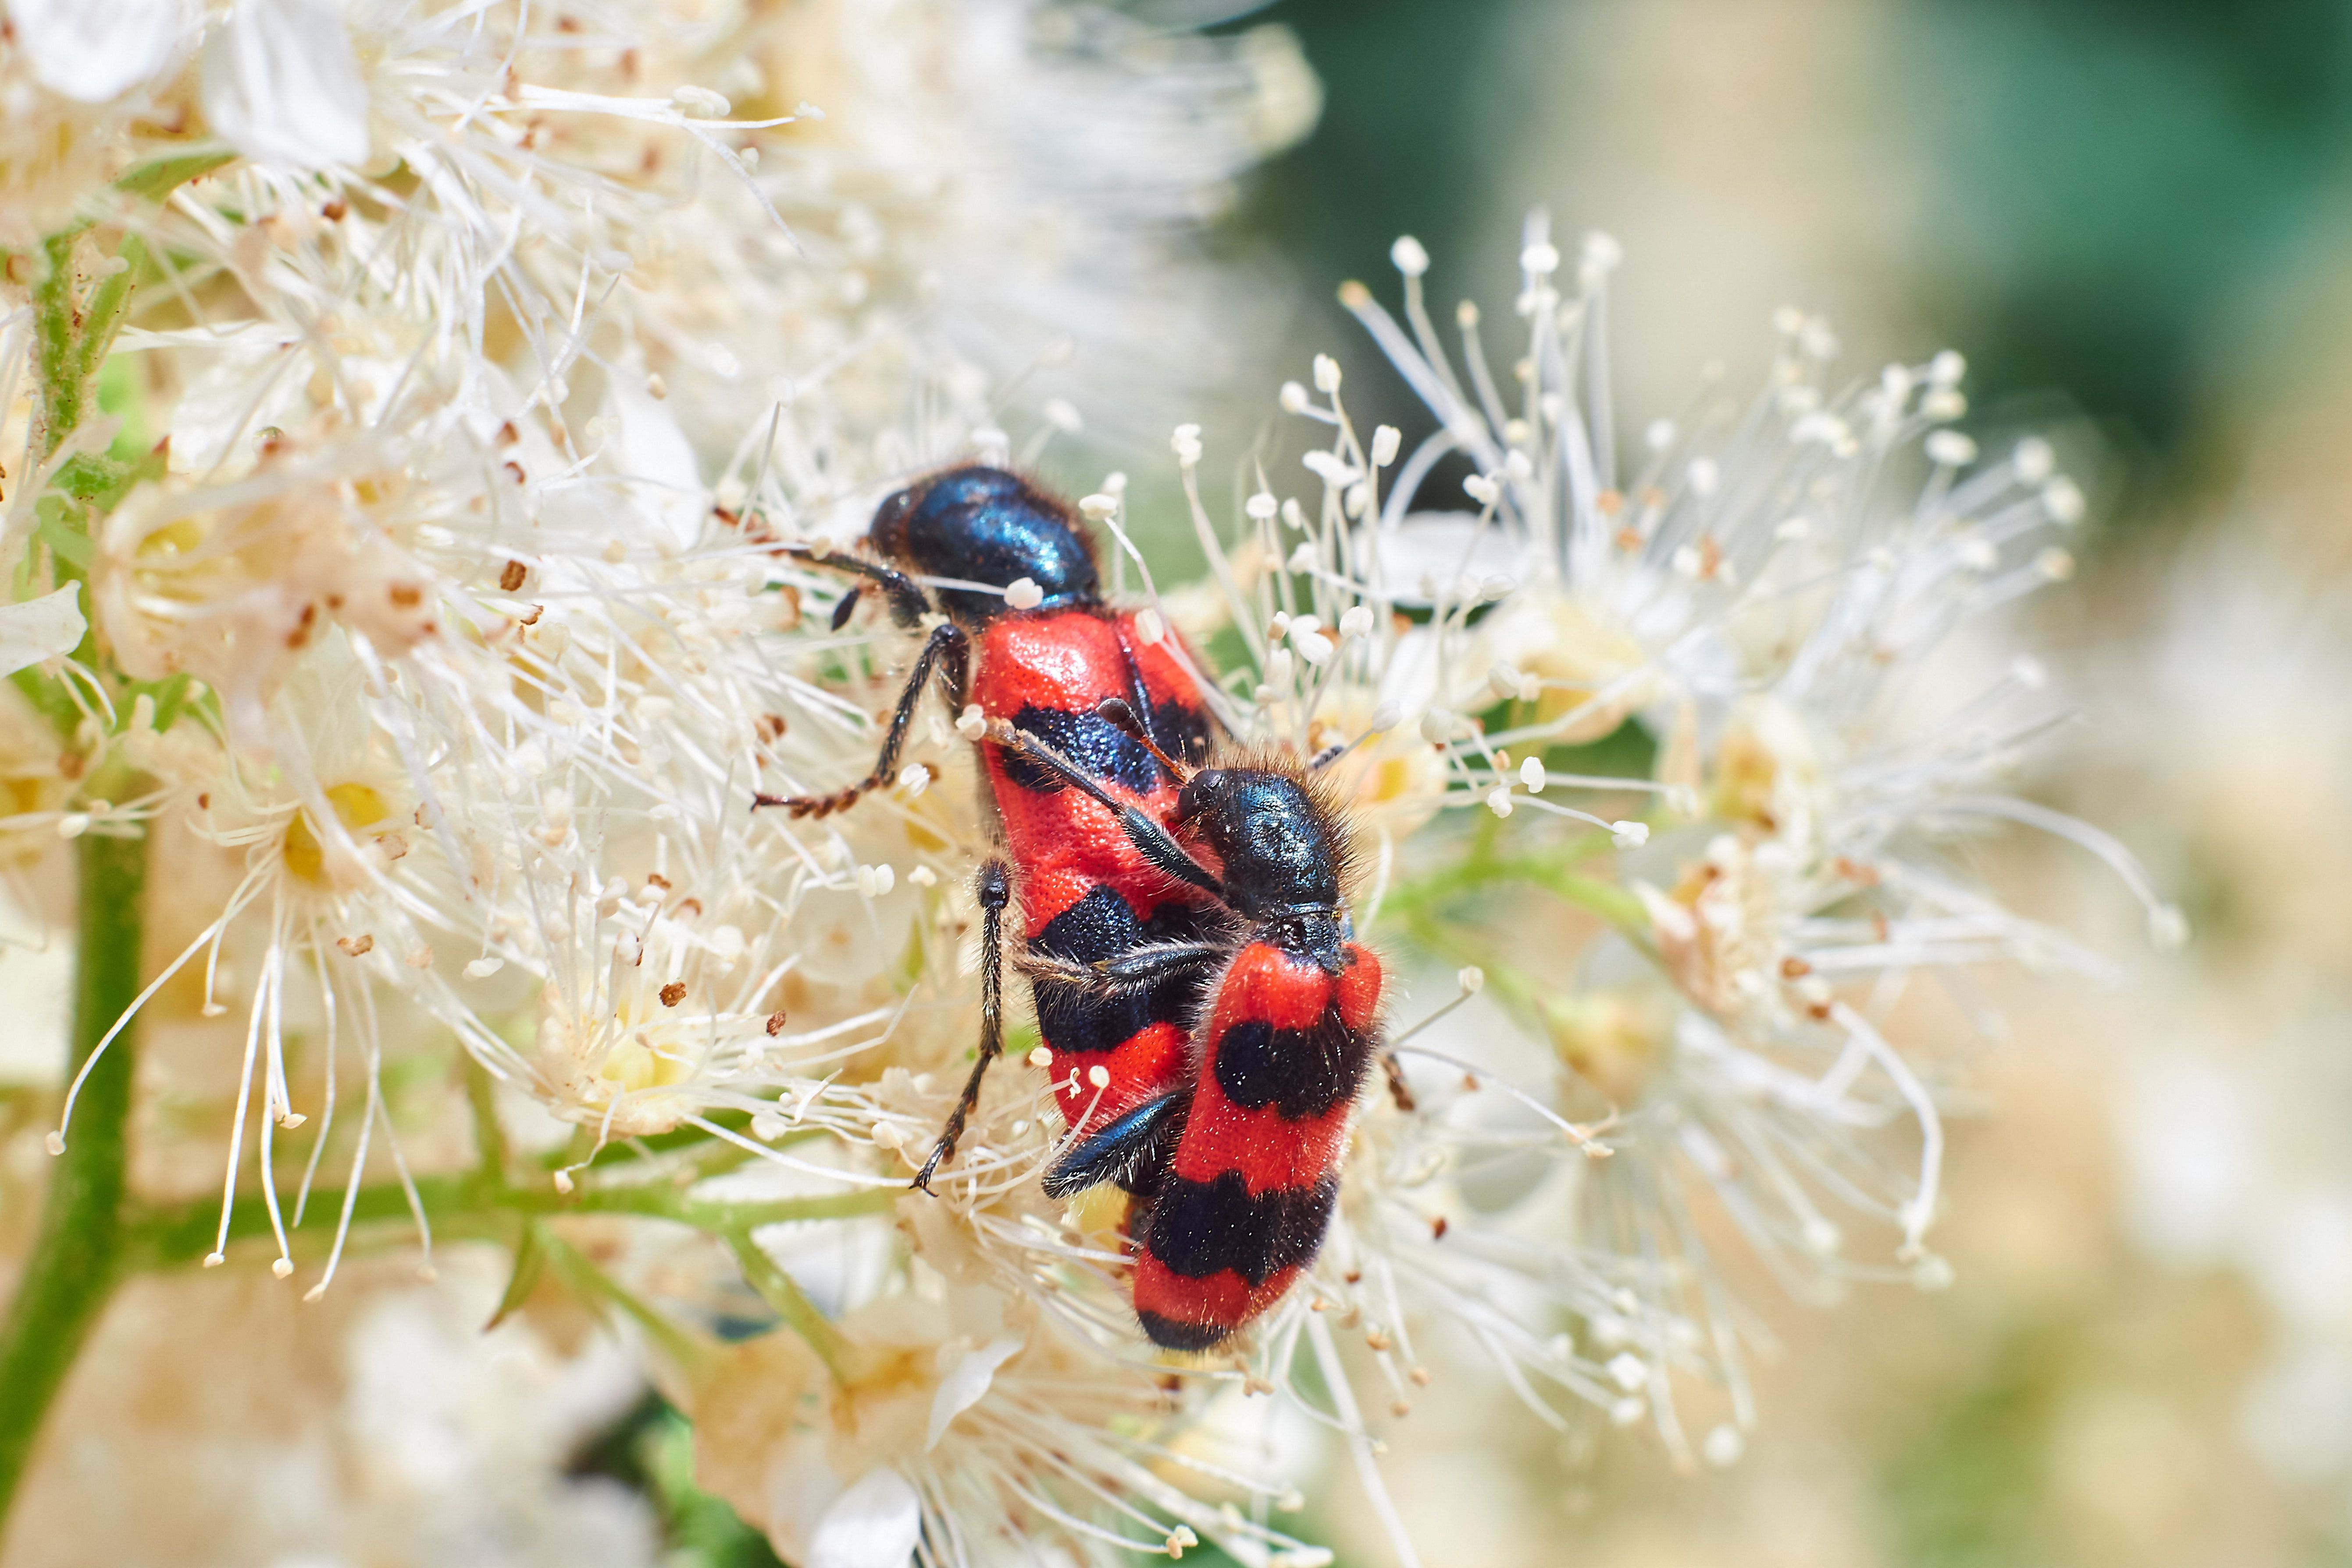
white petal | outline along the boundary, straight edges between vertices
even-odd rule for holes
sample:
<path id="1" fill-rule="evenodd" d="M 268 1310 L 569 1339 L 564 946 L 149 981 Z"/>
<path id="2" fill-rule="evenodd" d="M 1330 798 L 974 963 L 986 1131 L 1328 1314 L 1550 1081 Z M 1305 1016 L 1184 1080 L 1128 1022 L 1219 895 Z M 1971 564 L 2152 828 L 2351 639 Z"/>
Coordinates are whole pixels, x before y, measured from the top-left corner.
<path id="1" fill-rule="evenodd" d="M 241 0 L 234 13 L 205 42 L 202 72 L 202 104 L 213 129 L 249 159 L 304 170 L 365 163 L 369 156 L 368 89 L 359 69 L 342 10 L 333 0 Z"/>
<path id="2" fill-rule="evenodd" d="M 70 653 L 81 641 L 88 627 L 79 605 L 79 584 L 69 584 L 43 597 L 0 607 L 0 676 L 11 674 L 42 661 Z"/>
<path id="3" fill-rule="evenodd" d="M 693 542 L 705 510 L 696 453 L 671 406 L 646 392 L 646 376 L 632 360 L 611 384 L 608 406 L 619 428 L 613 453 L 618 468 L 657 535 L 682 548 Z"/>
<path id="4" fill-rule="evenodd" d="M 935 1447 L 956 1415 L 971 1407 L 984 1395 L 997 1369 L 1024 1346 L 1022 1336 L 1007 1334 L 965 1354 L 945 1376 L 935 1393 L 930 1413 L 926 1449 Z"/>
<path id="5" fill-rule="evenodd" d="M 52 91 L 84 103 L 109 101 L 162 69 L 189 29 L 191 19 L 185 0 L 8 0 L 6 10 L 16 38 L 29 58 L 37 79 Z"/>
<path id="6" fill-rule="evenodd" d="M 895 1469 L 878 1466 L 845 1491 L 825 1513 L 810 1543 L 805 1568 L 907 1568 L 920 1536 L 921 1505 L 914 1488 Z"/>

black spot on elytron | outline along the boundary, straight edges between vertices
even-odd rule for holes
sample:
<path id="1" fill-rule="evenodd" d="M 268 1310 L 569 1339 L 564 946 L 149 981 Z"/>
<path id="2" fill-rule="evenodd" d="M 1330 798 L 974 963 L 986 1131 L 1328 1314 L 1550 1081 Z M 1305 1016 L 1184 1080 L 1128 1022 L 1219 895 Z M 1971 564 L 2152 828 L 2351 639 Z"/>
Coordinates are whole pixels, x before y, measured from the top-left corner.
<path id="1" fill-rule="evenodd" d="M 1275 1028 L 1262 1019 L 1246 1019 L 1231 1026 L 1217 1040 L 1213 1049 L 1213 1068 L 1219 1087 L 1236 1106 L 1254 1110 L 1271 1105 L 1286 1121 L 1322 1117 L 1356 1097 L 1370 1055 L 1363 1040 L 1339 1019 L 1335 1010 L 1327 1008 L 1323 1017 L 1308 1029 Z"/>
<path id="2" fill-rule="evenodd" d="M 1206 1184 L 1171 1175 L 1162 1184 L 1145 1232 L 1145 1249 L 1172 1272 L 1186 1279 L 1202 1279 L 1232 1268 L 1254 1289 L 1285 1268 L 1310 1261 L 1321 1245 L 1336 1197 L 1337 1179 L 1328 1173 L 1312 1186 L 1273 1189 L 1252 1197 L 1242 1172 L 1226 1170 Z"/>
<path id="3" fill-rule="evenodd" d="M 1060 1200 L 1103 1183 L 1113 1182 L 1130 1193 L 1147 1196 L 1157 1190 L 1185 1123 L 1190 1094 L 1171 1093 L 1155 1098 L 1122 1115 L 1064 1154 L 1044 1175 L 1043 1185 L 1047 1197 Z"/>
<path id="4" fill-rule="evenodd" d="M 1112 999 L 1060 983 L 1032 979 L 1032 994 L 1044 1042 L 1055 1053 L 1097 1054 L 1115 1050 L 1154 1022 L 1184 1024 L 1190 1020 L 1205 977 L 1198 973 L 1173 976 L 1139 993 Z M 1181 904 L 1163 904 L 1149 921 L 1139 921 L 1125 898 L 1108 885 L 1097 885 L 1051 921 L 1028 945 L 1044 955 L 1087 963 L 1118 956 L 1145 942 L 1193 940 L 1208 934 L 1210 919 L 1202 911 Z"/>
<path id="5" fill-rule="evenodd" d="M 1025 704 L 1013 719 L 1014 726 L 1041 739 L 1071 761 L 1080 772 L 1100 783 L 1117 784 L 1139 794 L 1147 794 L 1167 783 L 1165 774 L 1139 741 L 1121 731 L 1108 720 L 1091 712 L 1075 712 Z M 1017 753 L 999 750 L 1006 777 L 1018 787 L 1034 794 L 1051 794 L 1070 787 L 1040 764 Z"/>
<path id="6" fill-rule="evenodd" d="M 1203 1352 L 1215 1347 L 1234 1333 L 1234 1326 L 1215 1323 L 1189 1323 L 1149 1311 L 1139 1311 L 1139 1320 L 1149 1339 L 1160 1347 L 1182 1352 Z"/>

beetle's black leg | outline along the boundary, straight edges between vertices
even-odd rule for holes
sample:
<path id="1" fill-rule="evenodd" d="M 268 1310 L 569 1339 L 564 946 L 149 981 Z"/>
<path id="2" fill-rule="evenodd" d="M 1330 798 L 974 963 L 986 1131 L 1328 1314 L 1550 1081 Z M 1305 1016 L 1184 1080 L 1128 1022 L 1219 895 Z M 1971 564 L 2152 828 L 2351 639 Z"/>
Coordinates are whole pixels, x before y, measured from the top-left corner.
<path id="1" fill-rule="evenodd" d="M 1183 1131 L 1191 1101 L 1190 1090 L 1162 1094 L 1124 1113 L 1083 1142 L 1066 1150 L 1043 1177 L 1043 1188 L 1049 1197 L 1061 1200 L 1108 1181 L 1133 1192 L 1151 1192 Z"/>
<path id="2" fill-rule="evenodd" d="M 941 621 L 933 628 L 896 704 L 884 742 L 873 771 L 865 779 L 825 795 L 783 796 L 755 794 L 752 807 L 782 806 L 795 819 L 814 816 L 821 818 L 850 806 L 867 793 L 888 784 L 896 773 L 906 734 L 924 689 L 937 669 L 951 700 L 961 696 L 968 663 L 969 639 L 953 623 Z"/>
<path id="3" fill-rule="evenodd" d="M 1399 1111 L 1412 1113 L 1417 1110 L 1417 1104 L 1396 1053 L 1392 1050 L 1383 1049 L 1380 1056 L 1391 1097 Z"/>
<path id="4" fill-rule="evenodd" d="M 1202 889 L 1222 900 L 1224 891 L 1220 879 L 1189 854 L 1166 828 L 1137 807 L 1116 799 L 1067 758 L 1040 738 L 999 719 L 989 725 L 990 739 L 1054 773 L 1070 786 L 1081 790 L 1110 812 L 1127 837 L 1150 864 L 1173 879 Z"/>
<path id="5" fill-rule="evenodd" d="M 953 1154 L 977 1100 L 986 1071 L 1003 1053 L 1003 916 L 1010 899 L 1009 877 L 1003 862 L 992 859 L 982 867 L 974 886 L 982 918 L 981 964 L 982 985 L 982 1021 L 978 1059 L 929 1156 L 910 1186 L 928 1192 L 935 1170 Z"/>
<path id="6" fill-rule="evenodd" d="M 896 624 L 909 628 L 919 625 L 924 615 L 937 608 L 917 582 L 902 571 L 854 555 L 836 553 L 818 546 L 793 544 L 779 547 L 783 554 L 815 565 L 849 574 L 873 583 L 881 590 Z M 836 631 L 845 624 L 858 595 L 855 588 L 835 605 L 832 626 Z"/>
<path id="7" fill-rule="evenodd" d="M 1144 943 L 1111 958 L 1091 962 L 1055 957 L 1032 952 L 1016 960 L 1016 966 L 1032 978 L 1114 999 L 1154 988 L 1164 981 L 1196 972 L 1232 956 L 1231 945 L 1209 941 Z"/>

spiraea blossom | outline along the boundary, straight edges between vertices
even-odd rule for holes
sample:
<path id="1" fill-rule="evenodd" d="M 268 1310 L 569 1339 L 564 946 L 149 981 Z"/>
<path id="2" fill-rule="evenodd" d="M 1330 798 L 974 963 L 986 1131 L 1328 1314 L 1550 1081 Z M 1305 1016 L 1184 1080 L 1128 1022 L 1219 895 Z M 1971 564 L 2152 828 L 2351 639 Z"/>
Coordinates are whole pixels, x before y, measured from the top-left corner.
<path id="1" fill-rule="evenodd" d="M 1226 526 L 1202 502 L 1200 429 L 1179 426 L 1171 458 L 1212 573 L 1160 592 L 1116 477 L 1081 500 L 1160 637 L 1181 634 L 1233 741 L 1333 761 L 1363 841 L 1359 928 L 1459 994 L 1391 1009 L 1410 1090 L 1361 1109 L 1332 1234 L 1307 1281 L 1231 1345 L 1188 1361 L 1151 1353 L 1135 1328 L 1119 1203 L 1046 1199 L 1057 1065 L 1023 1020 L 935 1194 L 909 1193 L 979 1040 L 977 868 L 994 843 L 972 766 L 980 716 L 923 710 L 896 776 L 845 814 L 752 813 L 754 795 L 834 790 L 868 770 L 913 645 L 824 563 L 908 479 L 955 459 L 1034 464 L 1117 383 L 1149 394 L 1103 409 L 1113 429 L 1193 395 L 1175 360 L 1233 291 L 1180 253 L 1239 169 L 1303 128 L 1314 89 L 1279 34 L 1160 38 L 1097 11 L 1015 5 L 632 8 L 122 1 L 119 21 L 145 40 L 99 78 L 61 11 L 19 4 L 5 88 L 37 122 L 0 172 L 25 197 L 5 343 L 12 561 L 9 845 L 78 859 L 83 1010 L 45 1142 L 60 1173 L 0 1363 L 58 1381 L 116 1271 L 261 1265 L 304 1303 L 332 1300 L 359 1253 L 494 1243 L 512 1269 L 496 1315 L 599 1316 L 695 1423 L 695 1473 L 790 1560 L 819 1568 L 1116 1560 L 1213 1545 L 1245 1564 L 1318 1564 L 1299 1453 L 1344 1451 L 1404 1561 L 1415 1550 L 1380 1479 L 1381 1436 L 1465 1334 L 1549 1421 L 1651 1419 L 1681 1456 L 1699 1383 L 1728 1401 L 1696 1447 L 1727 1463 L 1751 1422 L 1738 1320 L 1701 1241 L 1704 1194 L 1792 1281 L 1944 1278 L 1925 1240 L 1939 1202 L 1938 1071 L 1901 1012 L 1916 984 L 1991 959 L 2092 963 L 1969 880 L 1953 845 L 1976 825 L 2019 819 L 2121 851 L 1990 781 L 2036 725 L 2024 667 L 1934 710 L 1925 674 L 2009 599 L 2066 568 L 2051 540 L 2082 508 L 2038 443 L 1983 460 L 1958 432 L 1957 360 L 1828 391 L 1825 331 L 1800 318 L 1756 399 L 1653 428 L 1622 479 L 1602 333 L 1609 248 L 1592 241 L 1573 290 L 1541 226 L 1529 232 L 1508 401 L 1465 307 L 1458 366 L 1426 315 L 1420 247 L 1401 241 L 1405 326 L 1352 285 L 1345 296 L 1435 421 L 1418 444 L 1350 425 L 1329 359 L 1282 406 L 1318 428 L 1301 468 L 1254 473 Z M 131 1052 L 163 1046 L 181 1068 L 158 1124 L 201 1146 L 215 1197 L 173 1156 L 125 1167 Z M 1523 1026 L 1517 1057 L 1459 1027 L 1497 1007 Z M 70 1257 L 117 1247 L 92 1285 Z M 1435 502 L 1465 459 L 1467 507 Z"/>
<path id="2" fill-rule="evenodd" d="M 1965 868 L 1967 841 L 2002 822 L 2044 828 L 2107 860 L 2147 903 L 2156 941 L 2177 942 L 2182 922 L 2110 837 L 2007 791 L 2003 776 L 2053 715 L 2033 659 L 1999 655 L 2003 606 L 2073 569 L 2062 540 L 2084 503 L 2038 438 L 1988 455 L 1960 431 L 1962 362 L 1951 353 L 1836 387 L 1827 325 L 1787 312 L 1767 384 L 1744 398 L 1706 384 L 1688 416 L 1644 426 L 1634 458 L 1619 450 L 1604 344 L 1611 241 L 1588 238 L 1571 287 L 1540 216 L 1527 230 L 1507 394 L 1471 304 L 1449 349 L 1423 301 L 1424 247 L 1402 239 L 1402 322 L 1356 283 L 1341 294 L 1435 425 L 1408 453 L 1398 429 L 1356 430 L 1329 358 L 1282 401 L 1332 437 L 1305 455 L 1310 500 L 1265 474 L 1219 557 L 1220 596 L 1192 604 L 1196 635 L 1224 628 L 1249 669 L 1233 683 L 1244 729 L 1311 746 L 1374 731 L 1348 766 L 1381 871 L 1364 914 L 1428 957 L 1459 963 L 1464 1013 L 1398 1040 L 1423 1087 L 1417 1117 L 1366 1117 L 1340 1232 L 1304 1302 L 1360 1322 L 1401 1407 L 1416 1317 L 1466 1324 L 1538 1415 L 1566 1426 L 1580 1405 L 1622 1424 L 1651 1416 L 1676 1456 L 1735 1459 L 1753 1422 L 1739 1314 L 1708 1255 L 1717 1214 L 1800 1296 L 1824 1300 L 1873 1279 L 1941 1289 L 1951 1271 L 1927 1246 L 1938 1206 L 1948 1035 L 1919 1038 L 1922 991 L 1969 1006 L 1967 971 L 1997 961 L 2104 973 L 2104 963 L 2062 934 L 2009 911 Z M 1479 1047 L 1492 1028 L 1456 1026 L 1498 999 L 1537 1050 Z M 1433 508 L 1433 475 L 1466 458 L 1465 506 Z M 1194 430 L 1175 438 L 1188 477 L 1202 455 Z M 1677 1393 L 1718 1412 L 1696 1431 Z"/>

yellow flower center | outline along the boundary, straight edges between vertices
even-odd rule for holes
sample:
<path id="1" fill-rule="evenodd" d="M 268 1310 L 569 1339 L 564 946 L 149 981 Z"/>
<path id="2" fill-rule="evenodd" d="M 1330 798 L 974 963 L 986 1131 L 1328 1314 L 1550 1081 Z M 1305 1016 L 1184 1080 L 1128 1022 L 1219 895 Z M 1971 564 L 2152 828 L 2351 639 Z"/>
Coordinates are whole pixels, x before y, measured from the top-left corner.
<path id="1" fill-rule="evenodd" d="M 315 885 L 325 885 L 325 852 L 306 811 L 298 811 L 287 828 L 282 854 L 283 862 L 291 875 Z M 382 821 L 389 815 L 390 807 L 379 792 L 365 784 L 347 783 L 330 787 L 325 794 L 342 828 L 355 832 Z"/>

